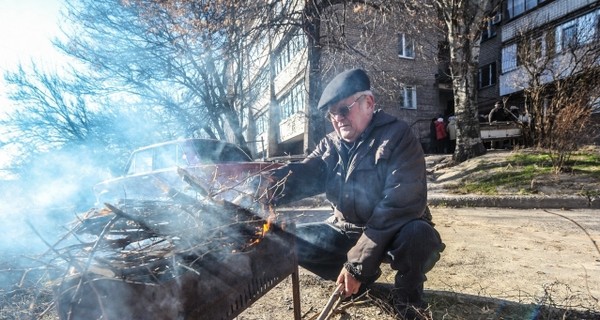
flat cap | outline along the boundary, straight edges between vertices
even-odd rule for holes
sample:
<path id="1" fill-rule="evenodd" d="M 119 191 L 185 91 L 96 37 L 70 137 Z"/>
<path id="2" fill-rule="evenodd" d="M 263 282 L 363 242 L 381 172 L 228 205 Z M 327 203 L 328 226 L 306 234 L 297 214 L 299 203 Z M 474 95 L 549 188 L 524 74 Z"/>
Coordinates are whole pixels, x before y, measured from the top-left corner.
<path id="1" fill-rule="evenodd" d="M 360 69 L 350 69 L 352 70 L 347 70 L 339 74 L 332 79 L 325 88 L 318 103 L 318 109 L 322 110 L 354 94 L 355 93 L 370 90 L 370 79 L 364 70 Z"/>

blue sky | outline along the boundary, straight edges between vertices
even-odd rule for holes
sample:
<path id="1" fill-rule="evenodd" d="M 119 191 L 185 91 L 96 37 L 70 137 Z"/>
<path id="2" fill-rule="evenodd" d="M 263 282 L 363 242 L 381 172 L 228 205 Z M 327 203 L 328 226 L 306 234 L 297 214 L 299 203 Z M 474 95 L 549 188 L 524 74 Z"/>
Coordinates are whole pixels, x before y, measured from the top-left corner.
<path id="1" fill-rule="evenodd" d="M 4 80 L 4 73 L 8 70 L 15 71 L 19 63 L 29 66 L 33 60 L 39 66 L 44 68 L 51 67 L 61 63 L 61 55 L 56 51 L 51 42 L 52 38 L 59 35 L 60 31 L 59 26 L 60 16 L 59 14 L 63 0 L 0 0 L 0 116 L 12 109 L 12 104 L 6 97 L 6 90 Z M 10 155 L 5 150 L 0 153 L 0 167 L 5 163 Z M 5 134 L 4 130 L 0 127 L 0 134 Z"/>

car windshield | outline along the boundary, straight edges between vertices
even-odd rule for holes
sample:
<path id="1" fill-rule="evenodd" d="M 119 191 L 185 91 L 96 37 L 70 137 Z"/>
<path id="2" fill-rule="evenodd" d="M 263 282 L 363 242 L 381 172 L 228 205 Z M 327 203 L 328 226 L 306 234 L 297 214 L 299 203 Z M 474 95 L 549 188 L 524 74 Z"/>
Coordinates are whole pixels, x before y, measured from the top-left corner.
<path id="1" fill-rule="evenodd" d="M 233 145 L 214 140 L 192 140 L 181 143 L 173 143 L 136 151 L 132 156 L 129 167 L 127 171 L 127 175 L 138 174 L 165 169 L 198 165 L 223 163 L 228 162 L 247 162 L 253 160 L 239 148 Z"/>
<path id="2" fill-rule="evenodd" d="M 242 162 L 253 161 L 250 157 L 239 148 L 233 145 L 218 141 L 208 140 L 197 140 L 193 142 L 192 147 L 199 158 L 199 162 L 204 163 L 212 163 L 235 162 Z"/>

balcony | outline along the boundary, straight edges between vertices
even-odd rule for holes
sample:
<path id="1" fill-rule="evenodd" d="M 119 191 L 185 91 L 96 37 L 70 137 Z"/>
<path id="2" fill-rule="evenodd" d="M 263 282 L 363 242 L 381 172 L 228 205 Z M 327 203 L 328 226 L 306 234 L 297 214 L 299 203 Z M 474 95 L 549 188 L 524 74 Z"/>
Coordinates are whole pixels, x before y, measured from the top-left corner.
<path id="1" fill-rule="evenodd" d="M 525 32 L 541 26 L 550 22 L 558 19 L 587 6 L 594 4 L 598 1 L 596 0 L 557 0 L 544 6 L 537 8 L 518 17 L 502 26 L 502 42 L 507 42 Z"/>

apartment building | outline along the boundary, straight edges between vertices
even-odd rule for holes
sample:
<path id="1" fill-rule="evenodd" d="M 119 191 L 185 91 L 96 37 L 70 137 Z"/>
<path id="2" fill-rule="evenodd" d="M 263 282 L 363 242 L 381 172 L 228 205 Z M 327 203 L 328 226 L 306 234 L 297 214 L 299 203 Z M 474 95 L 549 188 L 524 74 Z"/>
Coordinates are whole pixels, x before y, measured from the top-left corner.
<path id="1" fill-rule="evenodd" d="M 398 13 L 394 16 L 379 17 L 368 8 L 357 6 L 350 9 L 343 5 L 337 5 L 329 8 L 322 16 L 328 18 L 321 21 L 321 52 L 320 67 L 323 86 L 336 74 L 348 68 L 363 68 L 369 73 L 378 107 L 408 122 L 426 149 L 429 143 L 429 124 L 432 118 L 453 113 L 451 86 L 448 78 L 443 76 L 447 71 L 440 59 L 440 33 L 424 32 L 427 27 L 419 27 L 419 22 L 409 16 Z M 248 116 L 252 119 L 246 133 L 247 140 L 252 142 L 251 148 L 256 157 L 270 158 L 302 156 L 311 151 L 308 132 L 315 125 L 310 121 L 320 121 L 319 125 L 328 132 L 334 130 L 324 117 L 314 118 L 308 116 L 316 106 L 309 104 L 307 92 L 308 44 L 305 33 L 300 28 L 289 28 L 260 38 L 253 44 L 255 49 L 251 50 L 249 77 L 249 86 L 256 97 L 251 103 Z"/>
<path id="2" fill-rule="evenodd" d="M 504 0 L 501 5 L 501 9 L 493 13 L 481 44 L 479 79 L 479 111 L 481 115 L 488 114 L 495 101 L 506 101 L 506 104 L 524 110 L 527 104 L 522 93 L 527 88 L 532 76 L 528 71 L 523 57 L 526 53 L 534 63 L 546 61 L 547 66 L 540 66 L 540 78 L 542 82 L 549 82 L 558 75 L 572 73 L 571 67 L 561 59 L 565 52 L 576 46 L 584 46 L 600 39 L 600 2 L 596 0 Z"/>

